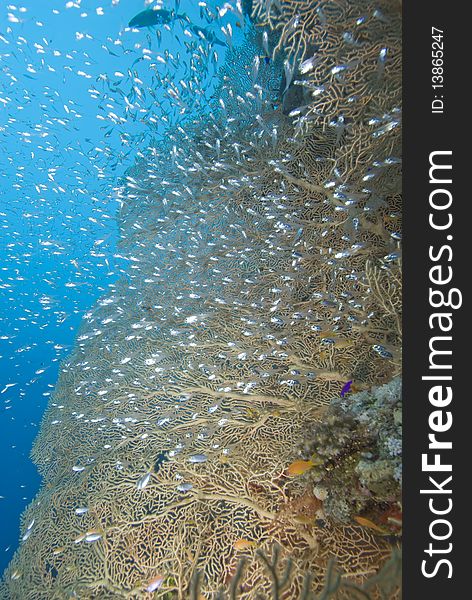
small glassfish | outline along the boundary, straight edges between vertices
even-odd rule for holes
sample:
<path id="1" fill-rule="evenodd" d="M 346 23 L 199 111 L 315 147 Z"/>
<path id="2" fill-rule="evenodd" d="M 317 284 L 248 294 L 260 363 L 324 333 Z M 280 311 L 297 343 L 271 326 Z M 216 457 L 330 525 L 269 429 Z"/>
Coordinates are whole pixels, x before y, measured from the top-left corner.
<path id="1" fill-rule="evenodd" d="M 156 576 L 150 580 L 146 588 L 145 588 L 147 592 L 152 592 L 160 588 L 161 587 L 164 580 L 164 578 L 162 575 L 158 575 Z"/>
<path id="2" fill-rule="evenodd" d="M 189 457 L 188 461 L 192 463 L 202 463 L 206 461 L 207 460 L 207 456 L 204 454 L 197 454 Z"/>
<path id="3" fill-rule="evenodd" d="M 192 489 L 193 487 L 194 486 L 190 483 L 182 483 L 177 486 L 177 490 L 182 492 L 186 492 Z"/>
<path id="4" fill-rule="evenodd" d="M 22 540 L 22 541 L 26 541 L 28 539 L 32 532 L 32 529 L 27 529 L 26 533 L 23 535 Z"/>
<path id="5" fill-rule="evenodd" d="M 300 73 L 304 74 L 312 70 L 319 60 L 319 59 L 316 54 L 310 58 L 307 59 L 300 64 L 299 69 Z"/>
<path id="6" fill-rule="evenodd" d="M 379 344 L 372 345 L 372 349 L 383 358 L 393 358 L 393 355 L 383 346 Z"/>
<path id="7" fill-rule="evenodd" d="M 90 532 L 85 536 L 84 541 L 90 543 L 97 541 L 102 538 L 102 534 L 101 534 L 97 532 Z"/>
<path id="8" fill-rule="evenodd" d="M 139 479 L 137 483 L 137 489 L 139 490 L 143 490 L 148 484 L 150 480 L 151 474 L 152 473 L 147 473 Z"/>

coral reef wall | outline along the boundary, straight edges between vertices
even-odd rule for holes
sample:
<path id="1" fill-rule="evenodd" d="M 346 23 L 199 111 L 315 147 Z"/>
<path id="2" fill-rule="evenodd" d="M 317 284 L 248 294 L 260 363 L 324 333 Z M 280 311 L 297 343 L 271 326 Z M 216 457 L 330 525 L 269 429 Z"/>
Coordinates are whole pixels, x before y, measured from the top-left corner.
<path id="1" fill-rule="evenodd" d="M 328 406 L 350 380 L 359 392 L 388 381 L 400 372 L 401 306 L 400 16 L 398 3 L 342 2 L 253 2 L 252 22 L 245 45 L 228 53 L 210 114 L 185 122 L 144 154 L 120 187 L 121 254 L 128 262 L 127 272 L 85 317 L 74 350 L 65 362 L 31 454 L 43 477 L 41 490 L 22 518 L 22 544 L 5 574 L 1 597 L 21 600 L 147 598 L 187 598 L 193 574 L 199 571 L 201 594 L 208 599 L 230 582 L 243 555 L 248 559 L 240 585 L 241 599 L 271 593 L 271 581 L 254 552 L 277 544 L 294 565 L 285 598 L 298 598 L 307 572 L 313 572 L 312 588 L 319 589 L 330 557 L 336 557 L 340 569 L 359 581 L 379 568 L 391 553 L 391 543 L 377 532 L 354 521 L 318 520 L 320 504 L 308 476 L 291 477 L 286 471 L 306 433 L 322 421 Z M 270 60 L 257 59 L 265 44 L 270 44 Z"/>

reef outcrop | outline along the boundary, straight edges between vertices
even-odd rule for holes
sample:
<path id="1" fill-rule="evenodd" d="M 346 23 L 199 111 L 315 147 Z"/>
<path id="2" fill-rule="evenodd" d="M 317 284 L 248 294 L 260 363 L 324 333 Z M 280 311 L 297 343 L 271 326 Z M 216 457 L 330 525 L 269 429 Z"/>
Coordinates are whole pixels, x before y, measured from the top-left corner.
<path id="1" fill-rule="evenodd" d="M 400 476 L 396 464 L 399 408 L 397 375 L 401 371 L 401 135 L 400 11 L 391 2 L 253 2 L 253 24 L 244 46 L 230 50 L 208 114 L 189 118 L 165 140 L 144 152 L 120 188 L 120 253 L 129 264 L 123 276 L 85 316 L 74 349 L 63 365 L 31 455 L 43 477 L 41 490 L 22 516 L 22 542 L 4 577 L 2 597 L 16 600 L 188 598 L 196 572 L 204 599 L 229 586 L 244 555 L 246 565 L 238 583 L 241 598 L 270 597 L 274 586 L 258 550 L 268 556 L 276 543 L 281 560 L 291 559 L 284 598 L 297 598 L 312 573 L 308 586 L 319 591 L 334 556 L 338 567 L 359 584 L 391 556 L 392 540 L 356 519 L 352 504 L 348 511 L 328 500 L 324 513 L 338 518 L 319 519 L 320 493 L 313 493 L 314 483 L 327 487 L 335 483 L 313 480 L 315 470 L 299 477 L 288 476 L 287 469 L 297 448 L 339 459 L 343 442 L 363 436 L 364 418 L 378 414 L 377 428 L 366 433 L 369 444 L 377 446 L 375 462 L 362 450 L 349 472 L 371 494 L 387 502 Z M 286 115 L 279 95 L 283 71 L 286 86 L 295 84 L 303 89 L 305 106 L 292 106 Z M 254 58 L 261 54 L 261 30 L 271 31 L 270 62 Z M 327 455 L 326 436 L 337 435 L 332 457 Z M 386 389 L 392 390 L 392 420 L 389 420 Z M 352 381 L 353 391 L 339 398 L 347 382 Z M 296 66 L 299 77 L 287 84 Z M 305 54 L 316 45 L 316 57 Z"/>

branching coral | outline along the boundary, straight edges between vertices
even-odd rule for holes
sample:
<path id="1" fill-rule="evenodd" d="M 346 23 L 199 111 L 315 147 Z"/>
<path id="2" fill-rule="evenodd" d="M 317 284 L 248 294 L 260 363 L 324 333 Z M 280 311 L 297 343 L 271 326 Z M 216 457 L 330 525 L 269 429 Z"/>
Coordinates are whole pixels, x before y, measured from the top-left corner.
<path id="1" fill-rule="evenodd" d="M 278 42 L 273 49 L 274 58 L 279 52 L 283 53 L 291 71 L 295 73 L 293 80 L 299 75 L 300 85 L 310 90 L 314 98 L 303 107 L 301 121 L 305 123 L 319 119 L 326 127 L 329 123 L 357 127 L 365 125 L 370 112 L 376 106 L 375 112 L 379 118 L 388 105 L 396 100 L 398 108 L 401 99 L 400 84 L 401 70 L 400 15 L 401 5 L 389 2 L 373 3 L 369 0 L 353 3 L 346 0 L 321 0 L 314 2 L 307 0 L 295 0 L 284 2 L 256 0 L 254 4 L 253 17 L 258 21 L 258 25 L 279 34 Z M 385 113 L 383 126 L 393 121 Z M 383 134 L 379 129 L 375 137 Z"/>
<path id="2" fill-rule="evenodd" d="M 355 599 L 372 600 L 379 598 L 386 600 L 392 599 L 400 591 L 401 583 L 401 553 L 396 549 L 390 558 L 376 574 L 371 576 L 365 583 L 359 584 L 343 576 L 342 572 L 338 571 L 335 560 L 331 560 L 326 570 L 323 588 L 319 594 L 313 594 L 310 590 L 313 573 L 306 573 L 299 600 L 323 600 L 347 598 Z M 293 561 L 289 558 L 282 562 L 281 555 L 281 548 L 275 545 L 269 558 L 263 550 L 257 550 L 256 557 L 266 568 L 266 573 L 271 584 L 271 590 L 267 596 L 260 595 L 259 598 L 270 598 L 270 600 L 281 600 L 284 596 L 283 591 L 287 587 L 292 571 Z M 243 558 L 239 563 L 235 573 L 228 587 L 228 593 L 220 589 L 216 596 L 216 600 L 236 599 L 242 597 L 245 588 L 244 573 L 248 558 Z M 190 600 L 195 600 L 199 599 L 200 577 L 197 571 L 190 585 Z"/>

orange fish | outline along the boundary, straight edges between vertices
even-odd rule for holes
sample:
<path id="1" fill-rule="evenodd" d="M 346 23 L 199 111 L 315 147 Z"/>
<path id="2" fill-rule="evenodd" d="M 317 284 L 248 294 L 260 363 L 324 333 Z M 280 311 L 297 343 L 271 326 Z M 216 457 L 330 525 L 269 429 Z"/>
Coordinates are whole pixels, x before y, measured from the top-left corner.
<path id="1" fill-rule="evenodd" d="M 256 546 L 256 542 L 252 541 L 243 538 L 239 538 L 241 539 L 236 540 L 233 546 L 237 550 L 243 550 L 251 548 L 255 546 Z"/>
<path id="2" fill-rule="evenodd" d="M 314 517 L 313 516 L 301 515 L 294 515 L 293 520 L 297 523 L 305 525 L 313 525 L 314 521 Z"/>
<path id="3" fill-rule="evenodd" d="M 354 516 L 354 520 L 360 525 L 374 530 L 378 532 L 383 534 L 387 533 L 384 529 L 379 526 L 372 521 L 364 517 L 360 516 Z"/>
<path id="4" fill-rule="evenodd" d="M 295 476 L 303 474 L 312 468 L 316 464 L 311 460 L 297 460 L 290 464 L 286 471 L 289 476 Z"/>

